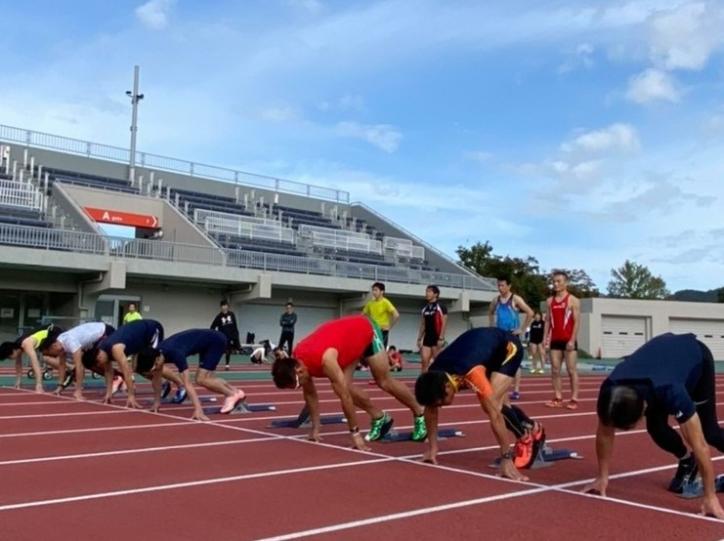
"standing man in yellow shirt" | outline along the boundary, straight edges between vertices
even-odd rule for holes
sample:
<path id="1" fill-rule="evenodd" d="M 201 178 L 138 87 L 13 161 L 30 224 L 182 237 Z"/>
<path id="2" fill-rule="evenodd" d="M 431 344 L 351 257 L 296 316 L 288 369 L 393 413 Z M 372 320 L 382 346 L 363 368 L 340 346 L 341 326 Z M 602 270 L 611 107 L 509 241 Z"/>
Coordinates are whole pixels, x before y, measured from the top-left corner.
<path id="1" fill-rule="evenodd" d="M 390 329 L 397 323 L 400 317 L 399 313 L 393 304 L 384 296 L 385 290 L 385 285 L 380 282 L 375 282 L 372 286 L 371 290 L 373 298 L 367 302 L 363 309 L 363 313 L 375 322 L 381 328 L 383 337 L 383 342 L 386 349 L 387 348 Z"/>
<path id="2" fill-rule="evenodd" d="M 136 303 L 132 302 L 128 304 L 126 313 L 123 318 L 123 326 L 134 321 L 142 320 L 143 319 L 141 315 L 137 310 L 137 307 Z"/>

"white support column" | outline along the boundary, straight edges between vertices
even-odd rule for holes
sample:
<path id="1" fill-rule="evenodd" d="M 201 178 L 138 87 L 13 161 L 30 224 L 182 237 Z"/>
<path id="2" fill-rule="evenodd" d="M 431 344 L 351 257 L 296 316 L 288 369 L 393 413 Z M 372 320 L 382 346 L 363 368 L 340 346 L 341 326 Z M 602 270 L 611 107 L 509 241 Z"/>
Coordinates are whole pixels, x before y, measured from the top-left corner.
<path id="1" fill-rule="evenodd" d="M 48 192 L 49 186 L 49 174 L 46 172 L 44 175 L 44 191 L 47 195 Z"/>
<path id="2" fill-rule="evenodd" d="M 137 177 L 138 181 L 138 185 L 137 187 L 140 195 L 141 194 L 142 196 L 143 192 L 143 177 L 142 175 Z"/>
<path id="3" fill-rule="evenodd" d="M 157 197 L 162 198 L 163 196 L 163 179 L 161 178 L 159 178 L 158 183 Z"/>
<path id="4" fill-rule="evenodd" d="M 42 181 L 43 177 L 43 165 L 39 165 L 37 175 L 38 183 L 39 185 Z"/>
<path id="5" fill-rule="evenodd" d="M 23 169 L 27 168 L 28 164 L 28 157 L 29 159 L 28 152 L 28 148 L 24 149 L 23 158 Z"/>
<path id="6" fill-rule="evenodd" d="M 17 161 L 13 161 L 12 168 L 12 180 L 16 180 L 17 168 Z"/>
<path id="7" fill-rule="evenodd" d="M 30 159 L 30 166 L 29 175 L 31 179 L 33 178 L 35 169 L 35 160 L 34 156 L 31 156 Z"/>
<path id="8" fill-rule="evenodd" d="M 155 175 L 153 171 L 149 173 L 149 179 L 151 190 L 153 189 L 154 183 L 154 179 Z M 150 194 L 150 191 L 149 192 Z"/>
<path id="9" fill-rule="evenodd" d="M 235 189 L 235 202 L 238 204 L 240 200 L 240 187 L 236 186 Z"/>
<path id="10" fill-rule="evenodd" d="M 19 179 L 18 179 L 21 184 L 24 182 L 24 176 L 25 170 L 23 169 L 22 168 L 19 172 Z"/>

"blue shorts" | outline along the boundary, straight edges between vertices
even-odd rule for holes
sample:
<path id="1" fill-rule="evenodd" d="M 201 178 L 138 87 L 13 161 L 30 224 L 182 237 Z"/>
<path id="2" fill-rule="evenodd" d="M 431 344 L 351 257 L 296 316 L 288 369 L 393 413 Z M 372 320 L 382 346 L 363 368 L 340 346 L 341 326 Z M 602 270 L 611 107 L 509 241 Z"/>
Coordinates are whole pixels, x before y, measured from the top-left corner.
<path id="1" fill-rule="evenodd" d="M 199 368 L 200 368 L 210 371 L 215 371 L 222 357 L 226 353 L 228 341 L 223 334 L 219 333 L 213 336 L 209 341 L 208 345 L 203 349 L 205 350 L 199 352 Z"/>

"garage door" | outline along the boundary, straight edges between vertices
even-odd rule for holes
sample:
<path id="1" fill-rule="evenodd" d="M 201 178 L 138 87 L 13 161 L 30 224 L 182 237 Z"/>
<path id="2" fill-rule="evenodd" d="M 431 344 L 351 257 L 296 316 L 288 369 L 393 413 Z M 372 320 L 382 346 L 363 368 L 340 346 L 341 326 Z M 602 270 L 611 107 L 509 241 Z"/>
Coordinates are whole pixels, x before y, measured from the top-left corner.
<path id="1" fill-rule="evenodd" d="M 697 338 L 707 345 L 711 350 L 716 360 L 724 360 L 724 320 L 708 320 L 696 319 L 670 318 L 670 330 L 674 333 L 693 333 L 697 335 Z"/>
<path id="2" fill-rule="evenodd" d="M 646 318 L 642 317 L 632 317 L 602 316 L 602 356 L 605 358 L 619 358 L 628 355 L 646 342 Z"/>

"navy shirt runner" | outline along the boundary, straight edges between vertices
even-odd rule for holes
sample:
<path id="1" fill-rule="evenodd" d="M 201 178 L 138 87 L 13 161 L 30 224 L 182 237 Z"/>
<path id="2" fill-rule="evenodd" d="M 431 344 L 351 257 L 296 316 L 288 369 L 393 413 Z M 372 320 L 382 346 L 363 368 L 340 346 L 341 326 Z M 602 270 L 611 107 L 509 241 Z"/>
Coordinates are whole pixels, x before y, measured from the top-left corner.
<path id="1" fill-rule="evenodd" d="M 164 357 L 166 363 L 174 363 L 180 372 L 188 369 L 187 357 L 198 354 L 200 368 L 211 371 L 215 370 L 227 347 L 227 338 L 225 334 L 218 331 L 203 329 L 191 329 L 173 335 L 160 343 L 159 348 Z"/>

